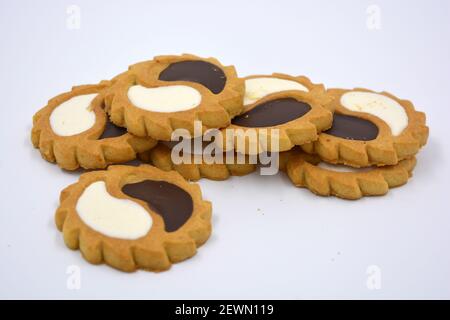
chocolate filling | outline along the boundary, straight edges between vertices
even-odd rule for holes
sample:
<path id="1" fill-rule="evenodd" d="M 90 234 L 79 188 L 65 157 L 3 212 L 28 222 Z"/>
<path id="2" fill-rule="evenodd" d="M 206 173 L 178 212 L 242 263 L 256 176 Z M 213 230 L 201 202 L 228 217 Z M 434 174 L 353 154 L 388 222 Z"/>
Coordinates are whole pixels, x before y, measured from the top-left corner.
<path id="1" fill-rule="evenodd" d="M 367 120 L 353 116 L 338 114 L 334 113 L 333 122 L 332 126 L 329 130 L 325 131 L 325 133 L 342 138 L 352 140 L 357 140 L 368 141 L 376 139 L 379 131 L 377 126 L 373 123 Z"/>
<path id="2" fill-rule="evenodd" d="M 159 76 L 159 80 L 168 81 L 187 81 L 199 83 L 207 88 L 216 95 L 224 89 L 226 81 L 226 77 L 222 69 L 211 63 L 203 61 L 182 61 L 170 64 L 167 68 L 162 71 Z"/>
<path id="3" fill-rule="evenodd" d="M 102 134 L 99 138 L 99 140 L 102 139 L 116 137 L 121 136 L 127 133 L 127 132 L 126 128 L 119 127 L 114 124 L 108 119 L 107 119 L 106 123 L 105 128 Z"/>
<path id="4" fill-rule="evenodd" d="M 129 196 L 135 198 L 145 201 L 148 205 L 150 209 L 154 211 L 162 217 L 164 221 L 166 232 L 173 232 L 177 230 L 185 224 L 191 216 L 193 211 L 193 201 L 191 195 L 176 185 L 163 181 L 144 180 L 145 181 L 124 185 L 122 191 Z"/>
<path id="5" fill-rule="evenodd" d="M 124 163 L 121 164 L 123 165 L 134 166 L 136 167 L 147 163 L 145 163 L 138 159 L 133 159 L 135 160 L 131 160 Z"/>
<path id="6" fill-rule="evenodd" d="M 183 143 L 183 146 L 185 146 L 186 142 L 185 140 L 187 140 L 187 144 L 190 144 L 190 151 L 189 153 L 193 155 L 202 155 L 206 147 L 207 147 L 211 144 L 214 144 L 215 140 L 215 138 L 212 139 L 212 141 L 203 141 L 202 137 L 192 138 L 188 138 L 180 137 L 178 141 L 170 141 L 164 142 L 162 143 L 168 147 L 168 148 L 172 150 L 176 145 Z M 214 149 L 211 153 L 211 155 L 215 155 Z"/>
<path id="7" fill-rule="evenodd" d="M 284 98 L 266 102 L 259 105 L 247 112 L 236 117 L 232 121 L 233 124 L 244 127 L 268 127 L 286 123 L 299 118 L 303 116 L 311 110 L 311 106 L 308 104 L 297 100 L 293 98 Z"/>

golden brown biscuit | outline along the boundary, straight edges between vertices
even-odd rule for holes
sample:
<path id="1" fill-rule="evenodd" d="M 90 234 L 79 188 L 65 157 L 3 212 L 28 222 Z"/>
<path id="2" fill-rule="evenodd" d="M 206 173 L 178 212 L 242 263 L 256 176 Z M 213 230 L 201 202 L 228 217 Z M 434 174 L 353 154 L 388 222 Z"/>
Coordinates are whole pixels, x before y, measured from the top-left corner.
<path id="1" fill-rule="evenodd" d="M 292 149 L 284 152 L 280 152 L 279 155 L 279 160 L 278 167 L 280 171 L 285 172 L 286 172 L 287 168 L 287 164 L 292 156 L 297 154 L 298 152 L 297 148 L 296 147 Z"/>
<path id="2" fill-rule="evenodd" d="M 354 200 L 366 196 L 377 196 L 386 194 L 390 188 L 397 187 L 406 184 L 411 175 L 416 163 L 416 158 L 402 160 L 397 165 L 380 167 L 360 168 L 347 167 L 340 165 L 333 165 L 322 162 L 318 156 L 304 153 L 296 149 L 295 154 L 291 155 L 287 163 L 287 173 L 293 184 L 299 187 L 305 187 L 314 193 L 323 196 L 328 196 L 333 195 L 341 198 Z"/>
<path id="3" fill-rule="evenodd" d="M 245 154 L 258 154 L 265 151 L 278 152 L 290 150 L 296 145 L 301 145 L 316 140 L 320 132 L 329 128 L 332 122 L 332 113 L 323 106 L 329 101 L 327 97 L 313 90 L 309 92 L 304 92 L 298 91 L 286 91 L 270 94 L 245 108 L 245 112 L 233 119 L 231 125 L 222 131 L 222 144 L 218 140 L 218 145 L 224 150 L 233 150 Z"/>
<path id="4" fill-rule="evenodd" d="M 194 132 L 194 120 L 202 120 L 203 130 L 210 128 L 220 128 L 228 126 L 231 118 L 242 111 L 243 81 L 237 77 L 234 67 L 230 66 L 226 67 L 221 65 L 219 61 L 213 58 L 202 58 L 192 55 L 185 54 L 180 56 L 158 56 L 151 60 L 132 65 L 127 72 L 115 78 L 106 100 L 107 108 L 113 122 L 119 126 L 126 127 L 130 133 L 140 136 L 149 136 L 159 140 L 170 141 L 172 132 L 177 129 L 187 129 L 192 135 Z"/>
<path id="5" fill-rule="evenodd" d="M 330 101 L 322 84 L 314 84 L 307 77 L 301 76 L 296 77 L 284 74 L 275 73 L 271 75 L 255 75 L 244 78 L 245 85 L 244 100 L 244 112 L 233 119 L 231 125 L 223 131 L 222 145 L 218 140 L 220 147 L 228 151 L 233 149 L 245 154 L 258 154 L 265 151 L 281 152 L 291 149 L 294 145 L 303 144 L 317 139 L 317 133 L 331 126 L 331 113 L 322 107 Z M 272 139 L 278 142 L 278 146 L 272 146 Z M 231 136 L 226 136 L 227 130 Z M 278 133 L 278 140 L 274 135 Z"/>
<path id="6" fill-rule="evenodd" d="M 59 230 L 63 232 L 64 241 L 69 248 L 80 250 L 87 261 L 94 264 L 105 263 L 120 270 L 129 272 L 139 268 L 154 271 L 161 271 L 169 269 L 172 263 L 179 262 L 195 255 L 197 248 L 207 241 L 211 232 L 211 203 L 202 199 L 201 190 L 197 184 L 189 183 L 176 172 L 165 172 L 149 165 L 137 166 L 110 166 L 106 171 L 95 171 L 83 174 L 78 182 L 63 190 L 60 197 L 60 205 L 56 212 L 55 221 Z"/>
<path id="7" fill-rule="evenodd" d="M 105 168 L 109 164 L 125 162 L 136 158 L 136 153 L 147 151 L 156 145 L 156 141 L 150 138 L 139 138 L 128 133 L 123 129 L 117 127 L 110 122 L 104 110 L 104 94 L 109 85 L 109 81 L 104 81 L 97 85 L 86 85 L 74 87 L 68 92 L 51 99 L 46 106 L 34 115 L 31 139 L 34 146 L 39 149 L 43 158 L 51 162 L 56 162 L 62 169 L 74 170 L 80 167 L 87 169 Z"/>
<path id="8" fill-rule="evenodd" d="M 364 167 L 374 165 L 395 165 L 401 160 L 414 156 L 427 141 L 429 130 L 425 123 L 425 113 L 415 111 L 413 104 L 406 100 L 402 100 L 386 92 L 378 93 L 365 89 L 344 90 L 340 89 L 331 89 L 327 92 L 333 99 L 329 107 L 334 113 L 333 125 L 331 129 L 320 134 L 317 141 L 302 146 L 303 150 L 309 153 L 316 153 L 324 160 L 331 163 L 337 163 L 357 167 Z"/>
<path id="9" fill-rule="evenodd" d="M 171 154 L 171 147 L 161 142 L 154 148 L 146 152 L 139 154 L 139 158 L 145 162 L 151 163 L 155 166 L 165 171 L 175 170 L 181 174 L 186 180 L 196 181 L 201 178 L 205 178 L 213 180 L 225 180 L 232 176 L 242 176 L 254 172 L 256 169 L 256 163 L 254 164 L 250 163 L 248 156 L 243 155 L 245 158 L 245 163 L 238 163 L 235 154 L 233 158 L 233 163 L 225 163 L 225 154 L 223 155 L 224 159 L 223 163 L 206 163 L 201 155 L 191 154 L 188 161 L 176 164 L 172 161 Z"/>

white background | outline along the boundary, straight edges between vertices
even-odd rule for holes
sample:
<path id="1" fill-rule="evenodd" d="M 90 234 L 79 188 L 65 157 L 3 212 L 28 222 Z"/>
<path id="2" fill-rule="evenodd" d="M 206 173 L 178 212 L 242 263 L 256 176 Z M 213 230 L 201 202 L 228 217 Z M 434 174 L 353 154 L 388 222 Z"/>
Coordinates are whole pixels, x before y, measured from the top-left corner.
<path id="1" fill-rule="evenodd" d="M 0 69 L 1 115 L 0 165 L 2 181 L 0 185 L 0 298 L 10 298 L 356 298 L 450 298 L 449 142 L 450 112 L 450 1 L 211 1 L 12 1 L 0 0 Z M 86 263 L 77 251 L 68 250 L 54 225 L 53 218 L 60 190 L 77 180 L 79 173 L 67 173 L 41 159 L 29 140 L 32 115 L 52 97 L 78 84 L 95 83 L 125 70 L 129 64 L 161 54 L 178 54 L 184 52 L 216 57 L 225 64 L 234 64 L 241 76 L 279 72 L 309 76 L 314 82 L 323 82 L 329 87 L 365 87 L 377 90 L 388 90 L 400 97 L 412 100 L 419 109 L 426 112 L 431 133 L 428 145 L 420 153 L 413 179 L 404 187 L 391 191 L 386 197 L 368 198 L 355 202 L 315 196 L 306 190 L 293 187 L 284 175 L 265 177 L 256 174 L 223 182 L 200 181 L 205 197 L 213 202 L 213 236 L 193 259 L 176 265 L 168 272 L 156 273 L 141 271 L 129 274 L 119 272 L 105 265 L 95 266 Z M 77 265 L 81 272 L 81 289 L 72 291 L 67 288 L 67 267 Z M 367 8 L 375 3 L 381 11 L 381 30 L 367 28 Z M 366 284 L 368 267 L 373 265 L 381 272 L 381 289 L 371 291 Z M 81 10 L 80 28 L 72 31 L 70 15 L 65 12 L 72 3 Z"/>

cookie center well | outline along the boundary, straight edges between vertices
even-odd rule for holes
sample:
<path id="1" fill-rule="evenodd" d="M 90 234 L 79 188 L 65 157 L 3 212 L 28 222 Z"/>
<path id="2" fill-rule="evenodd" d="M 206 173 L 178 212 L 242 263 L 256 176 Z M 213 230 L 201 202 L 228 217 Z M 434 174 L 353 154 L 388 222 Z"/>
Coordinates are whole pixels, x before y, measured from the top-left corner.
<path id="1" fill-rule="evenodd" d="M 168 81 L 188 81 L 198 83 L 209 89 L 212 93 L 217 94 L 223 91 L 227 79 L 225 74 L 221 68 L 211 63 L 203 61 L 179 61 L 171 64 L 159 74 L 159 80 Z"/>
<path id="2" fill-rule="evenodd" d="M 173 184 L 163 181 L 145 180 L 137 183 L 127 184 L 123 186 L 122 191 L 129 196 L 146 202 L 150 208 L 162 217 L 164 221 L 166 232 L 174 232 L 183 226 L 189 219 L 192 215 L 193 209 L 193 200 L 189 193 L 188 193 L 181 188 Z"/>
<path id="3" fill-rule="evenodd" d="M 284 98 L 270 101 L 263 103 L 244 113 L 236 117 L 232 121 L 233 124 L 244 127 L 270 127 L 286 123 L 302 117 L 311 110 L 311 106 L 304 102 L 299 101 L 293 98 Z"/>
<path id="4" fill-rule="evenodd" d="M 137 239 L 144 236 L 149 232 L 152 225 L 152 219 L 148 211 L 138 203 L 128 199 L 122 199 L 111 196 L 108 192 L 104 181 L 98 181 L 89 185 L 83 192 L 77 202 L 76 209 L 77 213 L 84 223 L 94 230 L 110 237 L 129 240 Z"/>
<path id="5" fill-rule="evenodd" d="M 367 120 L 360 118 L 352 116 L 340 114 L 335 113 L 333 117 L 333 122 L 332 127 L 324 132 L 330 135 L 350 140 L 355 140 L 368 141 L 376 139 L 378 135 L 379 131 L 377 126 L 373 123 Z"/>
<path id="6" fill-rule="evenodd" d="M 202 97 L 199 91 L 191 87 L 183 85 L 176 85 L 150 88 L 139 85 L 134 85 L 129 88 L 127 95 L 130 101 L 134 106 L 144 110 L 156 112 L 174 112 L 190 110 L 201 104 Z"/>
<path id="7" fill-rule="evenodd" d="M 408 117 L 406 111 L 398 102 L 391 98 L 377 93 L 357 91 L 350 91 L 341 96 L 341 105 L 347 109 L 352 111 L 368 113 L 381 119 L 390 127 L 393 136 L 399 136 L 408 125 Z"/>
<path id="8" fill-rule="evenodd" d="M 88 94 L 75 96 L 57 106 L 52 112 L 49 118 L 51 128 L 54 133 L 60 136 L 72 136 L 83 132 L 93 127 L 96 121 L 95 112 L 90 109 L 90 105 L 97 95 L 97 93 L 92 94 Z"/>

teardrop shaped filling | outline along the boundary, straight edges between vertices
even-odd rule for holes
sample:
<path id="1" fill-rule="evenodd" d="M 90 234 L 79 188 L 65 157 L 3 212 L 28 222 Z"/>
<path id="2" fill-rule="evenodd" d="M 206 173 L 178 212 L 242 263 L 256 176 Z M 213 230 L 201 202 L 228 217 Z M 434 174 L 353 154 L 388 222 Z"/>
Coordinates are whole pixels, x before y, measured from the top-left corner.
<path id="1" fill-rule="evenodd" d="M 188 81 L 198 83 L 209 89 L 212 93 L 217 94 L 223 91 L 226 83 L 226 76 L 222 69 L 211 63 L 203 61 L 197 61 L 183 61 L 172 63 L 160 73 L 159 80 L 168 81 Z"/>
<path id="2" fill-rule="evenodd" d="M 332 126 L 329 130 L 325 131 L 325 133 L 338 137 L 350 140 L 354 140 L 367 141 L 373 140 L 377 138 L 379 131 L 377 126 L 373 123 L 367 120 L 360 118 L 352 116 L 340 114 L 335 113 L 333 117 L 333 122 Z"/>
<path id="3" fill-rule="evenodd" d="M 270 127 L 286 123 L 302 117 L 311 110 L 311 106 L 304 102 L 299 101 L 293 98 L 284 98 L 270 101 L 263 103 L 244 113 L 236 117 L 232 121 L 233 124 L 244 127 Z"/>
<path id="4" fill-rule="evenodd" d="M 148 204 L 149 208 L 158 214 L 164 219 L 165 229 L 168 232 L 174 232 L 183 226 L 189 219 L 192 215 L 193 211 L 193 200 L 189 193 L 188 193 L 181 188 L 171 183 L 164 181 L 145 180 L 137 183 L 126 184 L 122 188 L 122 192 L 131 197 L 144 201 Z"/>

